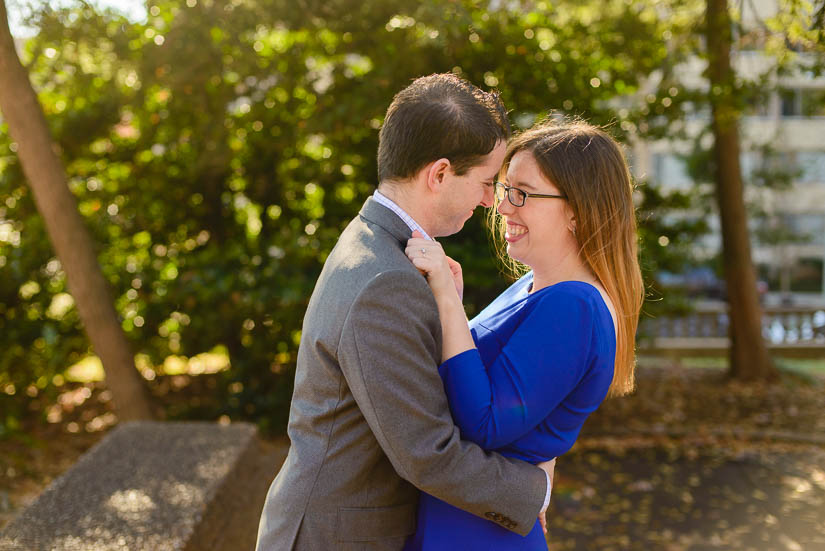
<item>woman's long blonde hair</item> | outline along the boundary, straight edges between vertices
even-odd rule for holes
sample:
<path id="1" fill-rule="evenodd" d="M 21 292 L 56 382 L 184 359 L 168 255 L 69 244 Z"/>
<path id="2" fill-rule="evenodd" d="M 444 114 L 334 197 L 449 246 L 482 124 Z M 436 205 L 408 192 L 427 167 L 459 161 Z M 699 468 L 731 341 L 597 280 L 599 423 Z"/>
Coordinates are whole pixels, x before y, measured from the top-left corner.
<path id="1" fill-rule="evenodd" d="M 580 248 L 580 257 L 604 288 L 615 308 L 617 345 L 613 379 L 607 396 L 624 395 L 634 390 L 635 336 L 644 295 L 643 282 L 639 265 L 632 179 L 621 148 L 606 132 L 583 121 L 561 121 L 547 120 L 514 137 L 508 145 L 501 174 L 503 179 L 514 155 L 524 149 L 532 153 L 544 176 L 564 194 L 576 220 L 576 235 Z M 507 256 L 503 236 L 505 225 L 503 218 L 494 209 L 490 209 L 490 228 L 499 246 L 499 252 L 515 276 L 525 273 L 525 267 Z"/>

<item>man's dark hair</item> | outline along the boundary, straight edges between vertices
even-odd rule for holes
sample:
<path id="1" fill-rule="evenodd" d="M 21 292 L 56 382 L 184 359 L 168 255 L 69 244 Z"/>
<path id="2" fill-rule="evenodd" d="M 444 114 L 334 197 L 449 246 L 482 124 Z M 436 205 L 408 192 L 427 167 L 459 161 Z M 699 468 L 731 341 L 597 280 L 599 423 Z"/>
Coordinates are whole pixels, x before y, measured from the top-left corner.
<path id="1" fill-rule="evenodd" d="M 496 92 L 486 92 L 453 74 L 435 74 L 418 78 L 395 96 L 388 110 L 379 135 L 378 158 L 378 181 L 407 180 L 427 164 L 441 158 L 449 158 L 454 174 L 462 175 L 482 161 L 483 157 L 490 153 L 499 141 L 507 141 L 511 132 L 506 111 Z"/>

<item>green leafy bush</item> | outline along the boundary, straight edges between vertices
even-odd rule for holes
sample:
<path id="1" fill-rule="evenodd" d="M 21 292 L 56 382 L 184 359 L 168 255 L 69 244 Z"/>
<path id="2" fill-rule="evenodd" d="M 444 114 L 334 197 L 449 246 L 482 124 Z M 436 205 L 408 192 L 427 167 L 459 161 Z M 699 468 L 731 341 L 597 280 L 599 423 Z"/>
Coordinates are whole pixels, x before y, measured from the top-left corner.
<path id="1" fill-rule="evenodd" d="M 671 111 L 634 107 L 640 79 L 674 60 L 661 37 L 686 22 L 659 18 L 653 7 L 618 0 L 511 5 L 487 12 L 473 2 L 325 1 L 306 0 L 297 11 L 292 1 L 193 2 L 151 1 L 147 22 L 131 22 L 113 12 L 98 13 L 86 4 L 55 10 L 46 8 L 35 17 L 39 34 L 27 42 L 24 57 L 62 155 L 72 191 L 100 249 L 99 256 L 125 330 L 137 350 L 158 365 L 169 353 L 190 356 L 223 345 L 232 367 L 223 374 L 221 414 L 257 420 L 266 430 L 281 430 L 285 424 L 304 309 L 320 268 L 339 234 L 375 187 L 377 131 L 393 95 L 418 75 L 452 70 L 480 85 L 499 89 L 516 125 L 526 126 L 554 110 L 608 125 L 620 140 L 631 130 L 661 131 Z M 0 392 L 5 391 L 0 428 L 13 429 L 25 406 L 27 388 L 54 394 L 62 370 L 90 352 L 80 323 L 6 132 L 0 140 L 0 308 Z M 470 310 L 478 310 L 504 286 L 478 218 L 462 234 L 445 240 L 448 251 L 465 264 Z M 642 222 L 642 236 L 662 236 L 659 217 L 675 205 L 659 194 L 645 194 L 655 200 Z M 645 238 L 644 255 L 663 254 Z"/>

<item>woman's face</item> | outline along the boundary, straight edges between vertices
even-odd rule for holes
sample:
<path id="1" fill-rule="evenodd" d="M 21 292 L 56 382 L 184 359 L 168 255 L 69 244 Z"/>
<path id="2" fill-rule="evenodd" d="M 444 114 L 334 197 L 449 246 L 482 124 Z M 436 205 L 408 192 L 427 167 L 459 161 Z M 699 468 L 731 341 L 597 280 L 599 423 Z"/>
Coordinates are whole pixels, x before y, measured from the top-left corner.
<path id="1" fill-rule="evenodd" d="M 575 224 L 571 210 L 565 199 L 528 197 L 522 207 L 515 207 L 506 198 L 498 203 L 497 210 L 507 221 L 507 230 L 505 236 L 508 254 L 516 260 L 535 269 L 552 269 L 571 253 L 577 253 L 578 245 L 574 234 Z M 518 188 L 528 193 L 560 195 L 560 190 L 543 175 L 531 151 L 523 150 L 513 156 L 509 165 L 505 184 Z"/>

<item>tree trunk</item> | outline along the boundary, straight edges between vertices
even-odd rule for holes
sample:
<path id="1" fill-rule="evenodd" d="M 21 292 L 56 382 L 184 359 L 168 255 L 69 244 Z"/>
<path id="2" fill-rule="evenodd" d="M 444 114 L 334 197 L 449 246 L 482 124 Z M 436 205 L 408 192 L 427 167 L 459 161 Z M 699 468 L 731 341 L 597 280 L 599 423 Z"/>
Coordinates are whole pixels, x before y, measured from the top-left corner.
<path id="1" fill-rule="evenodd" d="M 740 161 L 740 145 L 738 127 L 740 114 L 735 95 L 735 80 L 730 61 L 732 29 L 727 0 L 707 0 L 707 21 L 706 34 L 709 63 L 708 72 L 712 111 L 714 176 L 722 233 L 724 267 L 730 315 L 730 376 L 740 380 L 772 380 L 777 378 L 778 373 L 773 363 L 762 335 L 761 324 L 762 313 L 756 285 L 756 274 L 752 261 Z"/>
<path id="2" fill-rule="evenodd" d="M 68 287 L 75 300 L 82 323 L 96 353 L 101 360 L 120 420 L 149 419 L 153 417 L 148 391 L 135 366 L 133 353 L 120 324 L 110 296 L 107 283 L 98 264 L 91 239 L 78 212 L 75 198 L 68 187 L 63 167 L 55 148 L 43 113 L 26 71 L 18 59 L 8 24 L 5 2 L 0 0 L 0 109 L 7 123 L 12 137 L 18 144 L 18 155 L 25 175 L 30 185 L 38 209 L 44 220 L 50 240 L 67 276 Z"/>

